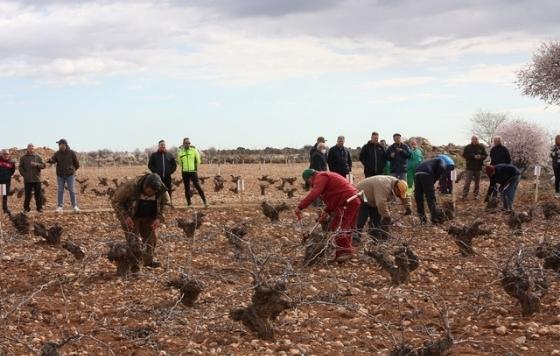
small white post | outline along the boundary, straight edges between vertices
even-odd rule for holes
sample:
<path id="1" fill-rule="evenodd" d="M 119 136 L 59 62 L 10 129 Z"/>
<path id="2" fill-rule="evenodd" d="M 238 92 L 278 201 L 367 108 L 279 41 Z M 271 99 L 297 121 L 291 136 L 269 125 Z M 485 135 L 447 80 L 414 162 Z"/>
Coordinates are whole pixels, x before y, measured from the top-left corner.
<path id="1" fill-rule="evenodd" d="M 4 247 L 4 235 L 3 230 L 2 221 L 0 218 L 0 256 L 3 255 Z M 6 184 L 0 184 L 0 196 L 4 197 L 5 196 L 7 195 L 7 188 Z"/>
<path id="2" fill-rule="evenodd" d="M 535 193 L 534 202 L 537 203 L 538 201 L 539 187 L 541 171 L 541 167 L 540 165 L 536 165 L 534 168 L 534 174 L 536 178 L 535 185 Z"/>
<path id="3" fill-rule="evenodd" d="M 352 173 L 350 171 L 350 173 L 346 175 L 346 177 L 347 181 L 351 184 L 354 184 L 354 178 Z"/>
<path id="4" fill-rule="evenodd" d="M 450 176 L 452 193 L 452 200 L 453 208 L 456 209 L 456 191 L 455 182 L 457 178 L 457 172 L 455 169 L 450 172 Z"/>

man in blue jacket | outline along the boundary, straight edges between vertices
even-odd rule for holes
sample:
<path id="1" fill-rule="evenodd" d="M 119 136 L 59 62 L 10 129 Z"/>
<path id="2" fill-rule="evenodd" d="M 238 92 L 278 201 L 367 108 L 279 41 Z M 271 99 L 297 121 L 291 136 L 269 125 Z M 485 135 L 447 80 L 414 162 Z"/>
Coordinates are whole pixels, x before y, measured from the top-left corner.
<path id="1" fill-rule="evenodd" d="M 434 186 L 436 182 L 445 178 L 448 172 L 454 169 L 454 166 L 448 166 L 445 160 L 441 157 L 438 157 L 424 161 L 416 168 L 415 179 L 415 199 L 417 207 L 417 212 L 422 224 L 426 223 L 427 219 L 425 214 L 424 201 L 425 197 L 430 211 L 432 223 L 436 224 L 442 221 L 442 215 L 441 210 L 437 209 L 435 191 Z"/>
<path id="2" fill-rule="evenodd" d="M 406 180 L 407 166 L 407 161 L 412 157 L 411 154 L 410 149 L 407 145 L 402 142 L 402 135 L 396 132 L 393 136 L 394 142 L 387 150 L 386 154 L 387 160 L 391 162 L 391 175 L 401 180 Z"/>

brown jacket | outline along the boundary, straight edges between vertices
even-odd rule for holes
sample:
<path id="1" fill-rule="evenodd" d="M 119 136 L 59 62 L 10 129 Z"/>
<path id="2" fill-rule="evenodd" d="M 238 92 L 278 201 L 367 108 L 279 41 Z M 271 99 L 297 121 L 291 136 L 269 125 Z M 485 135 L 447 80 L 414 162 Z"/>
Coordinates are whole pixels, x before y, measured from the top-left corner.
<path id="1" fill-rule="evenodd" d="M 64 177 L 68 177 L 74 175 L 79 168 L 80 167 L 76 152 L 68 148 L 64 151 L 58 150 L 47 162 L 52 164 L 56 164 L 56 172 L 57 176 Z"/>
<path id="2" fill-rule="evenodd" d="M 27 154 L 27 153 L 20 158 L 18 170 L 24 180 L 24 183 L 36 183 L 41 182 L 41 170 L 45 168 L 46 166 L 41 157 L 37 154 Z M 38 165 L 33 166 L 32 163 L 36 163 Z"/>
<path id="3" fill-rule="evenodd" d="M 360 182 L 356 186 L 359 191 L 363 191 L 368 201 L 368 205 L 372 207 L 377 207 L 381 216 L 386 217 L 390 216 L 388 205 L 388 203 L 392 201 L 395 196 L 393 190 L 398 180 L 397 178 L 390 176 L 380 175 L 367 178 Z M 411 207 L 411 202 L 409 197 L 400 200 L 405 207 Z"/>
<path id="4" fill-rule="evenodd" d="M 111 201 L 112 206 L 117 214 L 118 218 L 122 221 L 128 217 L 134 218 L 138 208 L 139 201 L 143 191 L 144 181 L 148 175 L 144 175 L 125 183 L 118 187 Z M 166 188 L 162 183 L 161 188 L 156 197 L 157 207 L 157 219 L 163 222 L 166 209 L 169 204 L 170 198 Z"/>

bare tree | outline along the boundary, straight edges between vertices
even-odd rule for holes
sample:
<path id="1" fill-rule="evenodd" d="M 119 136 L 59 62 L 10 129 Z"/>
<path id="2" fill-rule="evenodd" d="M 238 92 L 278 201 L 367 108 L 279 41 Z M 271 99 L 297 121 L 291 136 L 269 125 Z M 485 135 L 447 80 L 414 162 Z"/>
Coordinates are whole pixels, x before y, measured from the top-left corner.
<path id="1" fill-rule="evenodd" d="M 472 128 L 471 130 L 472 134 L 476 136 L 483 142 L 490 146 L 492 143 L 492 139 L 499 127 L 509 119 L 507 113 L 495 113 L 483 111 L 478 111 L 471 119 Z"/>
<path id="2" fill-rule="evenodd" d="M 517 84 L 521 89 L 523 94 L 528 96 L 537 97 L 549 104 L 560 104 L 560 41 L 551 41 L 542 44 L 541 46 L 533 56 L 533 61 L 517 73 Z"/>

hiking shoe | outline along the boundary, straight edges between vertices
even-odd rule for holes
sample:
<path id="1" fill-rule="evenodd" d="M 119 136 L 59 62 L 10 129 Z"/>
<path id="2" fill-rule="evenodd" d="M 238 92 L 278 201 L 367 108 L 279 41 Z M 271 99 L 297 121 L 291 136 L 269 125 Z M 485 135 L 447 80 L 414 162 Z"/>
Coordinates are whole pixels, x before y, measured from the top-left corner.
<path id="1" fill-rule="evenodd" d="M 81 211 L 79 207 L 78 206 L 74 206 L 76 207 L 73 207 L 73 211 L 76 213 L 80 213 Z"/>
<path id="2" fill-rule="evenodd" d="M 61 207 L 57 207 L 55 211 L 57 213 L 63 213 L 63 208 Z"/>

